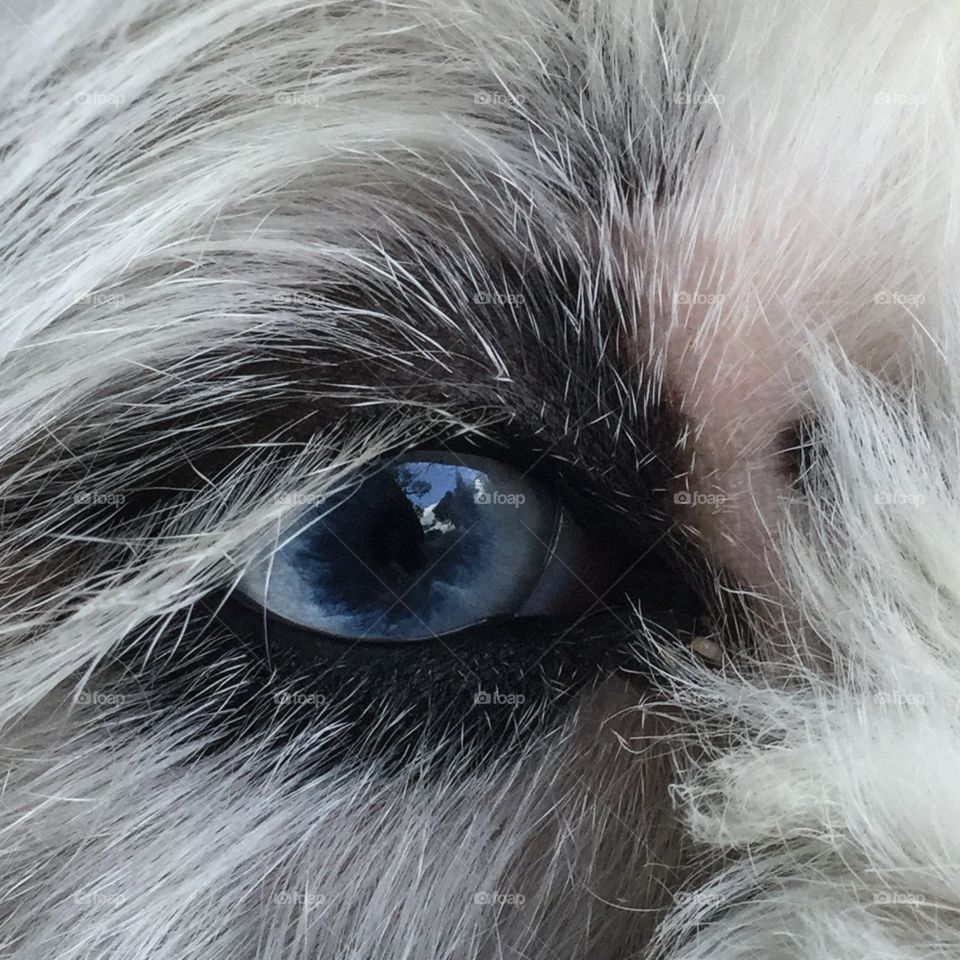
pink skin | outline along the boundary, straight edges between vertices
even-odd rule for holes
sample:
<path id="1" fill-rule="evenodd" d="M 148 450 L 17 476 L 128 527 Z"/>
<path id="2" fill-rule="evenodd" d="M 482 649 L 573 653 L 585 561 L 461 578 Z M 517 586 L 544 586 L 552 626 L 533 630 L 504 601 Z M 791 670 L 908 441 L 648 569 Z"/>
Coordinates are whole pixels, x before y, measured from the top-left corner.
<path id="1" fill-rule="evenodd" d="M 720 260 L 704 241 L 693 252 L 663 244 L 657 254 L 657 280 L 647 287 L 637 343 L 660 373 L 662 389 L 688 428 L 677 450 L 682 471 L 673 494 L 679 520 L 708 557 L 746 591 L 775 600 L 778 596 L 777 530 L 791 486 L 783 439 L 803 414 L 800 341 L 777 294 L 767 285 L 765 297 L 747 281 L 752 272 Z"/>

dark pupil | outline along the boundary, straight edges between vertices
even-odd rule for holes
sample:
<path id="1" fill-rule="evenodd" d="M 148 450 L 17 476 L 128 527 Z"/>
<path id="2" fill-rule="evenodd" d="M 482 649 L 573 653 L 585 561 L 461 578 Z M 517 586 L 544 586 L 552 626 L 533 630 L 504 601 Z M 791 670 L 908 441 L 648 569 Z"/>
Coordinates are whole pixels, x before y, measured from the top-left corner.
<path id="1" fill-rule="evenodd" d="M 367 483 L 359 492 L 359 498 L 352 521 L 362 533 L 358 551 L 359 558 L 373 574 L 379 572 L 393 580 L 392 574 L 412 576 L 425 565 L 425 533 L 421 520 L 424 507 L 413 500 L 408 492 L 385 475 L 380 475 Z"/>
<path id="2" fill-rule="evenodd" d="M 335 616 L 357 616 L 362 633 L 389 635 L 392 627 L 428 629 L 432 607 L 441 588 L 469 589 L 470 568 L 482 560 L 489 539 L 481 508 L 475 501 L 477 483 L 486 484 L 485 475 L 469 467 L 443 463 L 407 462 L 385 469 L 316 508 L 310 528 L 289 545 L 299 573 L 318 606 Z"/>

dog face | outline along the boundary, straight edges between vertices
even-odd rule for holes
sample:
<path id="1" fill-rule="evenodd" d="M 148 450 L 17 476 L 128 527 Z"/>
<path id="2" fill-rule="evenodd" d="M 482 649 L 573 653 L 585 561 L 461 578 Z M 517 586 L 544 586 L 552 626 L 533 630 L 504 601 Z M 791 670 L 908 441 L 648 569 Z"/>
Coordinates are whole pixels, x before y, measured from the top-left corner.
<path id="1" fill-rule="evenodd" d="M 15 958 L 512 958 L 954 956 L 959 939 L 953 831 L 958 625 L 955 286 L 956 14 L 938 5 L 667 2 L 292 2 L 71 2 L 9 12 L 0 123 L 3 277 L 2 749 L 0 945 Z"/>

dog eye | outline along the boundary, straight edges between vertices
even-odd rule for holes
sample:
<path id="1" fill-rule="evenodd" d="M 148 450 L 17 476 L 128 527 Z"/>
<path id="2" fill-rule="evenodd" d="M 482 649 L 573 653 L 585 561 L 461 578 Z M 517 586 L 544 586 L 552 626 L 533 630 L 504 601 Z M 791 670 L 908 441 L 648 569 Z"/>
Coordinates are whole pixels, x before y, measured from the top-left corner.
<path id="1" fill-rule="evenodd" d="M 452 633 L 495 619 L 584 613 L 597 599 L 590 580 L 600 565 L 592 564 L 589 543 L 554 495 L 510 466 L 484 457 L 420 451 L 377 468 L 327 498 L 299 510 L 257 553 L 237 588 L 240 595 L 274 619 L 329 636 L 370 641 L 415 641 Z"/>

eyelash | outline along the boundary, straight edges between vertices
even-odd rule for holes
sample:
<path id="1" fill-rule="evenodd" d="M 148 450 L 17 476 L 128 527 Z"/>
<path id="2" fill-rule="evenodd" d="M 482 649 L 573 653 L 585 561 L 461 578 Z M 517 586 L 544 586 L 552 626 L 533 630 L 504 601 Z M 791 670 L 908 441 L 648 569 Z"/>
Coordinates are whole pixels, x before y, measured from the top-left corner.
<path id="1" fill-rule="evenodd" d="M 131 676 L 151 691 L 151 704 L 200 719 L 208 749 L 221 749 L 251 734 L 294 737 L 314 730 L 321 700 L 324 717 L 339 718 L 340 733 L 317 761 L 328 764 L 357 749 L 376 759 L 409 757 L 411 751 L 446 743 L 456 729 L 455 743 L 471 737 L 499 749 L 516 738 L 518 729 L 545 722 L 581 685 L 628 664 L 636 666 L 627 649 L 636 636 L 632 599 L 651 587 L 678 609 L 693 605 L 690 593 L 678 585 L 675 564 L 659 549 L 642 563 L 621 592 L 584 620 L 559 621 L 549 618 L 489 622 L 454 637 L 423 641 L 413 650 L 306 634 L 274 623 L 270 629 L 285 632 L 282 656 L 266 648 L 262 612 L 229 603 L 229 588 L 214 591 L 169 625 L 159 641 L 151 638 L 149 662 L 145 671 L 142 645 L 132 645 L 126 657 Z M 554 491 L 576 521 L 603 538 L 617 564 L 628 567 L 665 530 L 661 517 L 625 525 L 626 514 L 643 515 L 643 511 L 614 509 L 615 497 L 599 480 L 585 475 L 578 465 L 555 455 L 544 440 L 517 432 L 496 440 L 462 435 L 432 440 L 430 447 L 495 457 L 526 472 Z M 498 710 L 474 699 L 497 691 L 516 700 L 511 710 Z M 376 732 L 384 711 L 405 719 L 388 734 Z M 230 705 L 209 701 L 210 689 L 221 685 L 230 690 Z M 163 497 L 155 496 L 145 507 L 162 515 Z M 294 698 L 288 703 L 277 702 L 285 694 Z M 309 697 L 320 698 L 311 710 Z"/>

